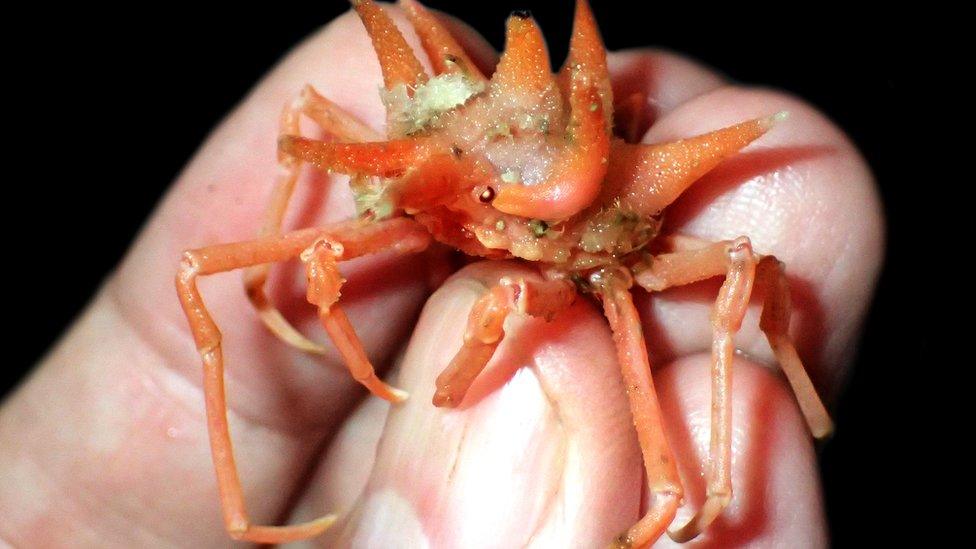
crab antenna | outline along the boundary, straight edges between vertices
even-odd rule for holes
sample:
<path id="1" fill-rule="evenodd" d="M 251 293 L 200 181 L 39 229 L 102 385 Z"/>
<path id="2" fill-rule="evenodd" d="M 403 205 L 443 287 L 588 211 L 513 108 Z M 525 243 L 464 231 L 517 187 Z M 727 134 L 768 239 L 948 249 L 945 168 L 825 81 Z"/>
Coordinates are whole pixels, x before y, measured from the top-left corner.
<path id="1" fill-rule="evenodd" d="M 427 81 L 426 72 L 399 30 L 382 8 L 371 0 L 352 0 L 352 4 L 366 28 L 378 57 L 382 70 L 385 88 L 389 90 L 400 84 L 406 85 L 409 89 Z"/>
<path id="2" fill-rule="evenodd" d="M 515 12 L 507 20 L 505 49 L 501 57 L 491 80 L 493 86 L 507 95 L 512 95 L 511 90 L 523 90 L 538 93 L 543 91 L 555 83 L 544 37 L 541 30 L 528 12 Z"/>
<path id="3" fill-rule="evenodd" d="M 321 169 L 346 174 L 357 174 L 387 177 L 398 176 L 415 164 L 424 156 L 425 142 L 420 139 L 403 139 L 384 142 L 350 143 L 326 142 L 296 136 L 286 135 L 279 138 L 279 151 L 309 163 Z"/>
<path id="4" fill-rule="evenodd" d="M 479 70 L 443 24 L 421 4 L 415 0 L 399 0 L 419 37 L 436 75 L 448 73 L 461 73 L 480 81 L 487 79 Z"/>
<path id="5" fill-rule="evenodd" d="M 724 160 L 763 135 L 777 122 L 787 117 L 786 111 L 772 116 L 759 118 L 690 138 L 667 143 L 649 145 L 639 144 L 629 144 L 619 140 L 614 142 L 603 194 L 604 203 L 617 198 L 623 208 L 648 215 L 654 215 L 676 200 L 685 190 Z"/>

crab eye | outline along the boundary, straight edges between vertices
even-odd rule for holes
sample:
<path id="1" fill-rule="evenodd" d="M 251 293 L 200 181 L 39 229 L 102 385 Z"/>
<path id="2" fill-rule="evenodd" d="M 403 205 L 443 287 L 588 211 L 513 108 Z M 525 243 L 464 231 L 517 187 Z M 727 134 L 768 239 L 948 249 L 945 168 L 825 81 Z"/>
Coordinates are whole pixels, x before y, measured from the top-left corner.
<path id="1" fill-rule="evenodd" d="M 482 192 L 478 194 L 478 198 L 480 202 L 485 203 L 490 203 L 495 198 L 496 194 L 495 190 L 492 187 L 488 186 Z"/>

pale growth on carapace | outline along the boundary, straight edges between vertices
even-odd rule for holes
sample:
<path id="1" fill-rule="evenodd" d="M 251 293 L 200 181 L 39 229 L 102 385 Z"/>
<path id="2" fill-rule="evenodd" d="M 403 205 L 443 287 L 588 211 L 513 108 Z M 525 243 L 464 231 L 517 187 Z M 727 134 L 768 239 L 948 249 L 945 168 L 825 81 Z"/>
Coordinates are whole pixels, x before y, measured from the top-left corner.
<path id="1" fill-rule="evenodd" d="M 357 216 L 362 217 L 369 216 L 373 219 L 378 220 L 386 219 L 393 215 L 395 208 L 394 202 L 388 193 L 391 182 L 387 179 L 383 178 L 357 175 L 350 178 L 350 187 L 353 192 Z"/>
<path id="2" fill-rule="evenodd" d="M 390 134 L 412 135 L 423 131 L 436 123 L 439 116 L 465 104 L 470 98 L 484 91 L 486 83 L 471 78 L 461 73 L 446 73 L 437 76 L 411 89 L 404 84 L 399 84 L 391 90 L 380 89 L 381 98 L 389 113 Z"/>

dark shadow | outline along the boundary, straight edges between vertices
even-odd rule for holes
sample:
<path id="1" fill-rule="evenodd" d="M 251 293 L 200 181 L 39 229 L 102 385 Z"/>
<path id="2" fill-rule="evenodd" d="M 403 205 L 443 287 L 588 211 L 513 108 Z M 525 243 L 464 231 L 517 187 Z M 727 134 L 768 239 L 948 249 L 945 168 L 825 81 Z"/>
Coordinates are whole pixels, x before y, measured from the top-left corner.
<path id="1" fill-rule="evenodd" d="M 641 94 L 648 98 L 656 98 L 657 86 L 657 76 L 659 72 L 656 66 L 657 60 L 647 55 L 634 55 L 619 67 L 612 71 L 611 80 L 613 95 L 617 101 L 622 101 L 636 94 Z M 640 127 L 636 135 L 643 136 L 653 123 L 657 120 L 659 113 L 656 107 L 649 101 L 645 101 Z M 619 127 L 622 122 L 615 119 L 615 127 Z"/>

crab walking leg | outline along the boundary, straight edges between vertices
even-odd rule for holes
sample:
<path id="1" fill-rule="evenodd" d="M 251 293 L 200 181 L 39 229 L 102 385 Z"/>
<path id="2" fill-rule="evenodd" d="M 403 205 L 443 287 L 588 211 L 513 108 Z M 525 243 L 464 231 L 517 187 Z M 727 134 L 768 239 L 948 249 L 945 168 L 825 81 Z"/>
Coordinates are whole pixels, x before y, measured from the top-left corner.
<path id="1" fill-rule="evenodd" d="M 279 135 L 299 134 L 299 118 L 303 113 L 317 123 L 324 131 L 342 141 L 372 141 L 381 139 L 380 135 L 337 105 L 316 92 L 311 86 L 307 85 L 296 99 L 287 105 L 282 112 Z M 246 294 L 266 326 L 281 340 L 306 352 L 321 354 L 325 352 L 325 347 L 311 341 L 290 324 L 268 298 L 264 288 L 270 271 L 270 263 L 245 269 L 244 280 Z M 302 160 L 279 151 L 278 158 L 279 174 L 266 210 L 259 236 L 275 235 L 280 233 L 282 222 L 301 170 Z"/>
<path id="2" fill-rule="evenodd" d="M 759 326 L 766 336 L 777 360 L 793 390 L 799 405 L 813 436 L 819 439 L 824 438 L 833 431 L 833 423 L 816 391 L 788 333 L 791 306 L 789 288 L 784 271 L 784 264 L 773 256 L 766 256 L 761 259 L 757 267 L 755 286 L 764 292 L 764 302 Z"/>
<path id="3" fill-rule="evenodd" d="M 635 282 L 650 292 L 660 292 L 672 287 L 686 285 L 713 277 L 725 275 L 729 269 L 732 241 L 722 241 L 713 243 L 681 238 L 671 238 L 677 251 L 654 255 L 649 264 L 640 264 L 635 270 Z"/>
<path id="4" fill-rule="evenodd" d="M 339 273 L 338 262 L 344 258 L 344 248 L 341 243 L 323 237 L 300 255 L 306 264 L 306 270 L 308 281 L 307 300 L 318 308 L 321 323 L 342 355 L 352 376 L 373 394 L 386 400 L 397 403 L 405 400 L 408 396 L 406 392 L 389 386 L 377 377 L 373 368 L 360 341 L 342 308 L 337 304 L 340 294 L 341 285 L 345 282 Z"/>
<path id="5" fill-rule="evenodd" d="M 660 407 L 650 372 L 650 367 L 639 318 L 628 287 L 612 279 L 601 291 L 604 311 L 611 327 L 636 429 L 651 493 L 650 508 L 638 523 L 617 538 L 612 546 L 618 548 L 645 547 L 659 538 L 674 518 L 683 496 L 683 490 L 674 457 L 665 435 Z"/>
<path id="6" fill-rule="evenodd" d="M 732 493 L 731 478 L 731 454 L 732 436 L 731 413 L 731 365 L 734 353 L 733 335 L 739 330 L 750 299 L 756 268 L 756 262 L 749 240 L 741 236 L 732 243 L 729 252 L 729 268 L 712 312 L 713 337 L 712 352 L 712 381 L 711 430 L 707 479 L 706 500 L 694 517 L 684 527 L 669 531 L 669 537 L 678 542 L 687 542 L 699 535 L 721 513 L 731 500 Z"/>
<path id="7" fill-rule="evenodd" d="M 437 378 L 433 405 L 440 407 L 455 407 L 459 405 L 470 386 L 489 361 L 504 336 L 504 321 L 512 311 L 522 314 L 551 320 L 557 313 L 572 305 L 577 293 L 573 284 L 565 280 L 534 281 L 523 278 L 514 279 L 504 277 L 475 303 L 470 314 L 463 345 L 447 367 Z"/>
<path id="8" fill-rule="evenodd" d="M 791 386 L 811 433 L 818 439 L 828 436 L 833 431 L 833 425 L 824 405 L 816 391 L 788 333 L 791 306 L 788 283 L 785 276 L 783 263 L 773 256 L 754 255 L 757 260 L 755 287 L 760 290 L 763 297 L 762 315 L 759 326 L 766 336 L 777 360 Z M 712 277 L 725 275 L 729 269 L 731 241 L 708 243 L 695 238 L 673 235 L 669 240 L 676 251 L 655 256 L 652 263 L 635 276 L 636 282 L 649 291 L 662 291 L 670 287 L 689 284 Z"/>
<path id="9" fill-rule="evenodd" d="M 361 255 L 385 248 L 413 251 L 424 247 L 429 239 L 426 231 L 414 222 L 404 218 L 399 218 L 366 226 L 349 223 L 326 228 L 308 229 L 241 242 L 214 246 L 185 252 L 176 280 L 176 288 L 203 363 L 205 399 L 208 429 L 225 525 L 230 535 L 236 539 L 260 543 L 281 543 L 317 536 L 336 520 L 336 515 L 328 515 L 305 523 L 283 527 L 254 525 L 249 522 L 234 456 L 228 425 L 220 331 L 207 309 L 197 287 L 197 277 L 268 263 L 290 260 L 322 238 L 342 244 L 348 256 Z"/>
<path id="10" fill-rule="evenodd" d="M 352 175 L 356 174 L 386 177 L 399 177 L 407 169 L 420 163 L 431 154 L 433 140 L 421 138 L 398 139 L 382 142 L 352 143 L 340 143 L 328 142 L 291 135 L 286 135 L 279 138 L 279 151 L 311 164 L 319 169 Z"/>

